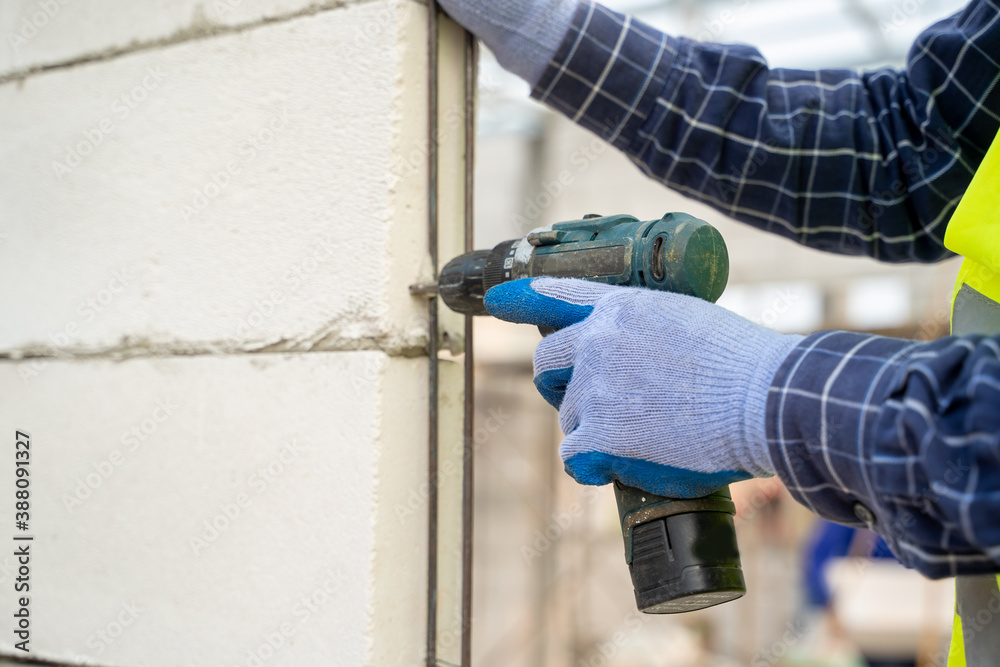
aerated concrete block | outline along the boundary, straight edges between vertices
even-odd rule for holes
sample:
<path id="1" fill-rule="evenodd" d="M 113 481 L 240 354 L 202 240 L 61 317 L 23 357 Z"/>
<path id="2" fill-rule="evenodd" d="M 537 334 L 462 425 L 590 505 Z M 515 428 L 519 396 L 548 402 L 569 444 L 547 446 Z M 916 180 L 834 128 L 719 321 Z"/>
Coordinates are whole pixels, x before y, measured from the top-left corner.
<path id="1" fill-rule="evenodd" d="M 20 380 L 26 362 L 0 362 L 0 430 L 6 443 L 0 465 L 8 499 L 0 505 L 6 545 L 0 557 L 0 599 L 7 614 L 15 613 L 17 595 L 30 597 L 30 656 L 75 664 L 174 666 L 334 665 L 407 664 L 418 662 L 425 630 L 426 508 L 400 512 L 426 484 L 426 359 L 393 359 L 380 352 L 340 352 L 287 355 L 274 354 L 51 362 L 28 386 Z M 30 506 L 25 531 L 14 526 L 16 432 L 29 434 Z M 16 547 L 29 547 L 29 590 L 15 594 Z M 9 621 L 0 635 L 0 653 L 23 656 Z M 33 541 L 12 541 L 14 536 L 33 536 Z"/>
<path id="2" fill-rule="evenodd" d="M 0 322 L 0 352 L 13 356 L 114 352 L 125 354 L 352 349 L 380 349 L 399 354 L 415 354 L 426 345 L 426 304 L 408 294 L 408 286 L 430 273 L 426 257 L 426 49 L 424 9 L 411 1 L 355 4 L 208 39 L 197 40 L 41 74 L 0 85 L 0 184 L 0 311 L 19 313 Z M 356 32 L 374 26 L 365 48 L 354 46 Z"/>

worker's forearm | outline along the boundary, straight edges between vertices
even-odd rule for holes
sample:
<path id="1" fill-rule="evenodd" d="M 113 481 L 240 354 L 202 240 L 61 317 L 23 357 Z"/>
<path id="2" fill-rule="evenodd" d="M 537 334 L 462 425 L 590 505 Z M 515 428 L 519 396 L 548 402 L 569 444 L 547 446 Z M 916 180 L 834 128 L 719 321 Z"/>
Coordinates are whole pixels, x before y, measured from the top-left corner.
<path id="1" fill-rule="evenodd" d="M 869 527 L 883 535 L 901 561 L 933 577 L 996 571 L 1000 562 L 984 554 L 1000 545 L 1000 518 L 995 509 L 1000 492 L 1000 346 L 997 339 L 976 337 L 946 338 L 928 344 L 846 332 L 820 332 L 805 339 L 788 355 L 771 384 L 766 421 L 770 457 L 777 473 L 796 499 L 820 515 L 838 522 Z"/>
<path id="2" fill-rule="evenodd" d="M 673 37 L 597 5 L 585 4 L 578 9 L 571 29 L 532 94 L 628 153 L 648 175 L 681 192 L 702 200 L 740 220 L 816 248 L 846 254 L 866 254 L 884 261 L 936 261 L 951 254 L 943 246 L 944 227 L 1000 125 L 1000 92 L 992 85 L 1000 74 L 996 61 L 978 54 L 1000 52 L 1000 23 L 992 19 L 996 11 L 976 0 L 979 9 L 937 24 L 922 35 L 904 73 L 885 69 L 864 75 L 848 70 L 802 71 L 770 68 L 755 48 L 701 43 Z"/>

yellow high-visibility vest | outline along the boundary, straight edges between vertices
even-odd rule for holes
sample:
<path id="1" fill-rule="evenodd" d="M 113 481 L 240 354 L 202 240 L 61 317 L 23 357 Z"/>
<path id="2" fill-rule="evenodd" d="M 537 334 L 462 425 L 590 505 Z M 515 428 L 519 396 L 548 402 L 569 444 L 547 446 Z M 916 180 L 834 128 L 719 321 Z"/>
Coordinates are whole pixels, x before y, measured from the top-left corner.
<path id="1" fill-rule="evenodd" d="M 964 257 L 952 296 L 952 333 L 958 335 L 978 333 L 985 334 L 1000 334 L 1000 139 L 995 139 L 949 223 L 945 239 L 946 247 Z M 976 667 L 1000 664 L 1000 577 L 992 575 L 960 577 L 956 578 L 956 608 L 948 663 L 948 667 Z"/>
<path id="2" fill-rule="evenodd" d="M 957 208 L 948 225 L 945 240 L 945 247 L 965 258 L 959 272 L 953 292 L 952 325 L 954 334 L 980 333 L 989 334 L 1000 333 L 993 328 L 1000 323 L 982 322 L 977 319 L 984 314 L 975 311 L 983 310 L 987 316 L 999 308 L 1000 296 L 1000 141 L 995 139 Z"/>

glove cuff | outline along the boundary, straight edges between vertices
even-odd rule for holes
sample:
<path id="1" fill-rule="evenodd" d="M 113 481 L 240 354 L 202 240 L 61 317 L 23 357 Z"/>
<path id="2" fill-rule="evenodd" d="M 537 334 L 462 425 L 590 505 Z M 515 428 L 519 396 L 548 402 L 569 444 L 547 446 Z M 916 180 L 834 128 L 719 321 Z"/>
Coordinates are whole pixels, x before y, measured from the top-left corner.
<path id="1" fill-rule="evenodd" d="M 773 332 L 771 336 L 762 337 L 758 342 L 756 353 L 757 363 L 750 373 L 747 382 L 743 418 L 743 440 L 746 444 L 745 455 L 742 462 L 746 471 L 757 477 L 769 477 L 774 475 L 776 470 L 770 459 L 766 433 L 766 409 L 772 381 L 784 361 L 793 349 L 803 340 L 804 336 L 798 335 L 784 335 Z"/>

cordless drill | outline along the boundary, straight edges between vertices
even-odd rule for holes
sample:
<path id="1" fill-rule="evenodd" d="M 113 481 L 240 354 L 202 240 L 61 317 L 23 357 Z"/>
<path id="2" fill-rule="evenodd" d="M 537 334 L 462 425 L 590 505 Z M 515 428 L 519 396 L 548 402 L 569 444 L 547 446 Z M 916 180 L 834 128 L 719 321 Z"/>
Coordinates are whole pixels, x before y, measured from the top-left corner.
<path id="1" fill-rule="evenodd" d="M 728 254 L 722 236 L 710 224 L 683 213 L 669 213 L 657 220 L 643 221 L 628 215 L 600 216 L 592 215 L 538 229 L 519 239 L 502 242 L 490 250 L 475 251 L 454 258 L 441 271 L 438 282 L 439 294 L 450 308 L 463 314 L 484 315 L 483 295 L 495 285 L 515 279 L 546 276 L 585 279 L 606 284 L 641 287 L 690 295 L 714 302 L 721 296 L 728 278 Z M 671 500 L 614 482 L 614 488 L 623 534 L 626 561 L 630 568 L 638 610 L 647 613 L 676 613 L 698 610 L 741 597 L 746 592 L 732 518 L 736 511 L 727 487 L 702 498 Z"/>

